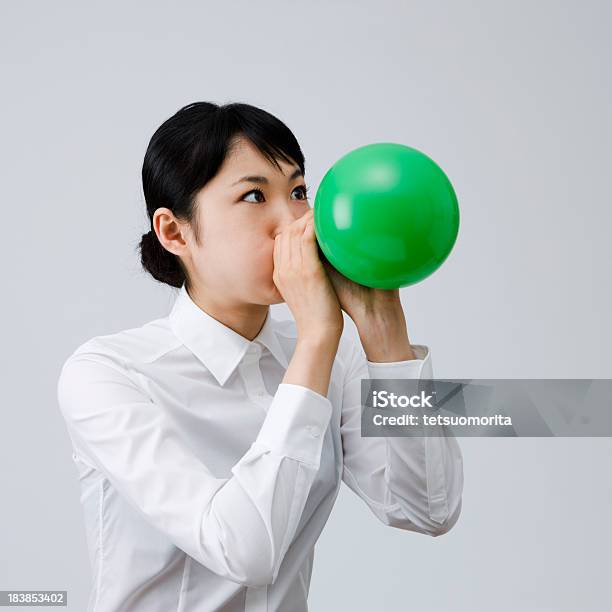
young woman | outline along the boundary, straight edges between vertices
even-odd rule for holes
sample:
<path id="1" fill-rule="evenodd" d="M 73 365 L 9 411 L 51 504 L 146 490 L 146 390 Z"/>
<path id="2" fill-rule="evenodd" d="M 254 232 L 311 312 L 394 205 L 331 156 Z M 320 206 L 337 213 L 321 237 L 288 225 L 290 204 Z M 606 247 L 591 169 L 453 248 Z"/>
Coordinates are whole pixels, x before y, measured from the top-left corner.
<path id="1" fill-rule="evenodd" d="M 463 480 L 462 455 L 454 437 L 360 437 L 360 379 L 433 377 L 429 347 L 410 344 L 398 290 L 374 290 L 354 284 L 319 258 L 306 184 L 304 157 L 292 132 L 275 116 L 249 105 L 198 102 L 185 106 L 158 128 L 149 143 L 141 172 L 151 229 L 140 242 L 142 264 L 154 278 L 179 290 L 169 315 L 132 329 L 93 338 L 77 348 L 64 364 L 58 382 L 58 401 L 69 432 L 82 488 L 82 503 L 94 577 L 88 612 L 306 611 L 315 542 L 327 521 L 342 480 L 365 501 L 376 517 L 389 526 L 436 536 L 448 532 L 460 515 Z M 270 318 L 270 304 L 286 302 L 295 320 L 283 321 Z M 356 325 L 362 346 L 344 333 L 344 310 Z"/>

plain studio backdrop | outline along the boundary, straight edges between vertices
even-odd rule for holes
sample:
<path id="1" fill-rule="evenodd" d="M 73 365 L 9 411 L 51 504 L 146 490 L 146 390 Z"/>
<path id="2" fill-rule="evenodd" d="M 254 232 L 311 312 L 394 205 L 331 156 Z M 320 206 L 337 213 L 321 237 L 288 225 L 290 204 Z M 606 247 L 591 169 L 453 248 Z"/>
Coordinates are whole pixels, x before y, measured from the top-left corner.
<path id="1" fill-rule="evenodd" d="M 515 1 L 379 2 L 261 2 L 3 3 L 0 10 L 2 229 L 3 292 L 0 532 L 0 589 L 68 589 L 69 611 L 84 611 L 91 579 L 72 452 L 55 396 L 60 366 L 77 345 L 94 336 L 136 326 L 168 313 L 175 293 L 141 271 L 135 248 L 148 227 L 139 173 L 148 140 L 160 123 L 190 101 L 245 102 L 266 108 L 287 123 L 303 146 L 312 198 L 325 171 L 351 148 L 389 140 L 418 148 L 439 162 L 456 188 L 461 210 L 460 232 L 453 253 L 433 276 L 401 291 L 411 341 L 431 346 L 435 375 L 452 378 L 612 378 L 611 212 L 610 181 L 612 158 L 610 4 L 605 2 Z M 310 598 L 311 611 L 601 611 L 610 609 L 612 557 L 612 442 L 610 438 L 459 439 L 466 463 L 463 513 L 453 530 L 439 539 L 385 527 L 345 485 L 317 546 Z M 275 318 L 291 317 L 285 304 L 272 307 Z"/>

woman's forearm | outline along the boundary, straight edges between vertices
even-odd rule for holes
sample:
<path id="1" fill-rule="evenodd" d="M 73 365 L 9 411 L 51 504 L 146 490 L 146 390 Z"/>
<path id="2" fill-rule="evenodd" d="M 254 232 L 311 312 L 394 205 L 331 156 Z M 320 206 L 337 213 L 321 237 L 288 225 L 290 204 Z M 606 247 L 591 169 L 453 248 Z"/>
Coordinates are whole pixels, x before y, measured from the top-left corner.
<path id="1" fill-rule="evenodd" d="M 355 321 L 361 342 L 368 360 L 374 362 L 390 362 L 417 359 L 408 336 L 406 321 L 403 311 L 400 307 L 358 319 Z"/>
<path id="2" fill-rule="evenodd" d="M 332 337 L 320 339 L 311 338 L 302 340 L 298 339 L 297 345 L 282 382 L 304 386 L 322 395 L 327 396 L 331 373 L 339 342 L 339 338 Z"/>

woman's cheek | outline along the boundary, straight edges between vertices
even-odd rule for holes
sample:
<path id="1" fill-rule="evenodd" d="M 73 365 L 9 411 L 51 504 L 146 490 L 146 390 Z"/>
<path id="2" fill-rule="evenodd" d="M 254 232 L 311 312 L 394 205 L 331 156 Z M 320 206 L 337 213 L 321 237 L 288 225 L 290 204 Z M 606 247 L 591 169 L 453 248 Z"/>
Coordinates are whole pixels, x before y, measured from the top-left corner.
<path id="1" fill-rule="evenodd" d="M 261 257 L 257 263 L 257 270 L 256 275 L 263 281 L 267 281 L 271 284 L 274 270 L 274 264 L 272 255 Z"/>

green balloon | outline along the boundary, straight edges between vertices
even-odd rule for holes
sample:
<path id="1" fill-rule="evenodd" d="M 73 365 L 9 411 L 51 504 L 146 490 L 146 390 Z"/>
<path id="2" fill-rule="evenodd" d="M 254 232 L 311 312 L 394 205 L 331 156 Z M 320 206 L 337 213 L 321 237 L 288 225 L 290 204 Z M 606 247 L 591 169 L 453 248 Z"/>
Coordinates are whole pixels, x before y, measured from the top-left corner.
<path id="1" fill-rule="evenodd" d="M 455 192 L 448 178 L 438 165 L 426 155 L 415 149 L 398 143 L 375 143 L 358 148 L 343 156 L 327 171 L 317 191 L 314 207 L 314 221 L 319 250 L 334 268 L 353 281 L 372 288 L 393 289 L 417 283 L 438 269 L 452 250 L 458 233 L 459 221 L 459 209 Z"/>

